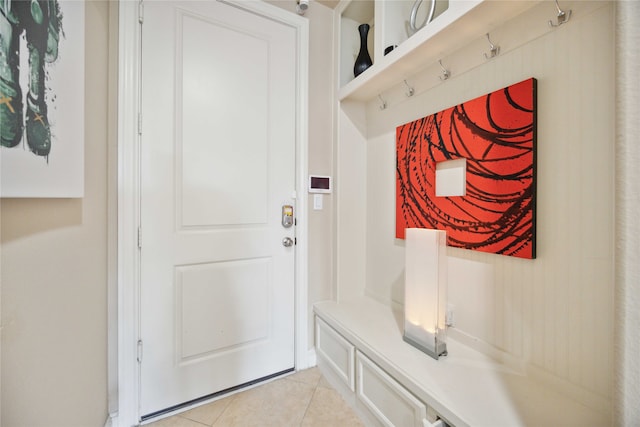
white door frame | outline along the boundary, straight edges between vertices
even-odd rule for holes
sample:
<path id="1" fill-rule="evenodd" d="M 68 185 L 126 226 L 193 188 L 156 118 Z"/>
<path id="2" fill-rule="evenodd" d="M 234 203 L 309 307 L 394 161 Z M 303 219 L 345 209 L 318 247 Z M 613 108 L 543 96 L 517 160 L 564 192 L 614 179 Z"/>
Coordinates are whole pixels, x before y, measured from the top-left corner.
<path id="1" fill-rule="evenodd" d="M 117 343 L 110 342 L 109 346 L 117 346 L 117 414 L 112 414 L 110 421 L 113 426 L 133 426 L 139 423 L 140 381 L 140 372 L 137 360 L 138 352 L 140 304 L 140 260 L 138 246 L 138 232 L 140 221 L 140 138 L 138 131 L 138 114 L 141 103 L 140 64 L 141 44 L 139 20 L 140 12 L 139 1 L 119 0 L 118 55 L 118 166 L 117 285 Z M 292 13 L 260 1 L 223 0 L 231 5 L 269 18 L 295 29 L 297 37 L 296 50 L 297 59 L 296 106 L 296 189 L 297 220 L 295 255 L 295 366 L 297 370 L 309 367 L 309 359 L 307 350 L 308 334 L 308 300 L 307 296 L 308 272 L 307 192 L 308 156 L 308 59 L 309 32 L 307 20 Z M 114 361 L 110 361 L 109 366 L 115 365 Z"/>

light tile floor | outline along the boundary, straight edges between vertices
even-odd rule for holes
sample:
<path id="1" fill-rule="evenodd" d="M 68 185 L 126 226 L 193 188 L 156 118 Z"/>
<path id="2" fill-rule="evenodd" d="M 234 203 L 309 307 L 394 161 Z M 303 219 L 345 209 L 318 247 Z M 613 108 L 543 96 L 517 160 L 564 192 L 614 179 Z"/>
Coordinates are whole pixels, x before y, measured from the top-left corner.
<path id="1" fill-rule="evenodd" d="M 288 426 L 319 427 L 360 427 L 364 426 L 355 413 L 339 394 L 324 378 L 318 368 L 311 368 L 195 408 L 177 415 L 148 424 L 149 427 L 197 427 L 244 426 L 248 427 L 265 426 L 283 427 Z"/>

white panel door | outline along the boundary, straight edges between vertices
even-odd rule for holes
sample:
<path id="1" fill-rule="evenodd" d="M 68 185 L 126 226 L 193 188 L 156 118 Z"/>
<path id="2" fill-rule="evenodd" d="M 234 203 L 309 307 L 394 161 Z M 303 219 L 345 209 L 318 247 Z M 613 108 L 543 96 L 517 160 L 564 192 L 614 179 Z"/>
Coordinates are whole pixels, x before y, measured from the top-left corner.
<path id="1" fill-rule="evenodd" d="M 294 205 L 295 173 L 295 50 L 296 36 L 294 28 L 217 1 L 145 1 L 142 48 L 141 235 L 141 335 L 143 354 L 141 366 L 141 412 L 143 419 L 167 408 L 294 368 L 294 248 L 283 246 L 283 237 L 295 238 L 295 227 L 285 228 L 281 222 L 282 204 Z"/>

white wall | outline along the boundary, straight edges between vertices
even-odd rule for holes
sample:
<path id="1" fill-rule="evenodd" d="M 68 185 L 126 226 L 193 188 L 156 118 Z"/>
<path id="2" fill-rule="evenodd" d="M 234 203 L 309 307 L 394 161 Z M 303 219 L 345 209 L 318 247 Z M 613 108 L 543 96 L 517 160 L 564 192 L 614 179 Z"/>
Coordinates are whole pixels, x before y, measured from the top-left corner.
<path id="1" fill-rule="evenodd" d="M 333 10 L 319 4 L 312 2 L 306 14 L 310 21 L 309 37 L 310 41 L 309 86 L 309 131 L 308 168 L 309 174 L 320 175 L 331 175 L 334 160 L 332 147 L 333 135 L 333 99 L 332 95 L 333 77 L 329 71 L 333 69 L 332 58 L 332 28 Z M 333 241 L 334 235 L 333 194 L 326 194 L 321 196 L 323 200 L 323 210 L 313 210 L 313 196 L 309 197 L 308 213 L 309 227 L 308 232 L 309 244 L 308 263 L 309 267 L 308 278 L 309 319 L 308 326 L 309 347 L 313 348 L 314 330 L 312 306 L 315 302 L 330 299 L 336 294 L 333 285 Z"/>
<path id="2" fill-rule="evenodd" d="M 86 196 L 83 200 L 1 199 L 2 346 L 1 394 L 2 412 L 1 426 L 79 426 L 102 425 L 107 415 L 107 209 L 115 210 L 115 205 L 107 206 L 107 157 L 114 158 L 107 150 L 107 72 L 117 70 L 107 57 L 109 46 L 109 14 L 108 2 L 94 1 L 86 3 L 86 140 L 85 177 Z M 332 10 L 313 1 L 306 15 L 310 21 L 309 174 L 331 175 L 334 159 L 331 142 L 333 138 L 332 99 Z M 314 212 L 311 197 L 309 208 L 309 307 L 315 302 L 332 298 L 335 294 L 333 283 L 333 195 L 323 195 L 324 209 Z M 295 1 L 275 0 L 270 2 L 294 13 Z M 312 312 L 309 308 L 309 347 L 313 346 Z M 109 389 L 115 398 L 116 384 L 112 383 Z M 114 381 L 117 365 L 111 366 Z M 114 180 L 115 164 L 109 169 Z"/>
<path id="3" fill-rule="evenodd" d="M 309 20 L 309 125 L 308 172 L 314 175 L 331 175 L 334 160 L 332 147 L 333 135 L 333 85 L 332 40 L 333 10 L 313 0 L 304 16 Z M 333 239 L 334 235 L 333 194 L 324 194 L 323 199 L 323 210 L 313 210 L 313 196 L 309 196 L 308 213 L 308 308 L 309 318 L 308 327 L 309 348 L 313 348 L 313 315 L 312 306 L 315 302 L 333 298 L 335 294 L 333 275 Z M 271 0 L 267 2 L 295 13 L 296 0 Z"/>
<path id="4" fill-rule="evenodd" d="M 81 199 L 1 199 L 1 246 L 2 340 L 1 393 L 2 411 L 0 424 L 7 427 L 22 426 L 102 426 L 107 416 L 107 180 L 107 106 L 108 1 L 92 1 L 86 2 L 85 89 L 85 197 Z"/>
<path id="5" fill-rule="evenodd" d="M 449 298 L 455 309 L 455 325 L 451 335 L 528 370 L 530 374 L 557 385 L 589 405 L 610 411 L 613 373 L 614 213 L 615 88 L 613 2 L 575 2 L 564 5 L 575 10 L 569 23 L 555 30 L 547 29 L 547 20 L 556 16 L 546 2 L 514 22 L 496 25 L 491 41 L 502 46 L 502 54 L 488 62 L 481 55 L 489 49 L 485 38 L 443 58 L 453 75 L 447 82 L 438 81 L 439 67 L 431 68 L 409 78 L 418 94 L 407 99 L 404 85 L 384 94 L 389 108 L 380 111 L 378 99 L 367 104 L 366 130 L 347 141 L 339 140 L 340 157 L 354 160 L 349 146 L 365 141 L 366 160 L 350 163 L 350 180 L 366 179 L 359 202 L 341 194 L 338 225 L 349 210 L 359 209 L 364 212 L 365 232 L 352 231 L 339 227 L 338 252 L 353 257 L 339 245 L 365 245 L 366 252 L 338 282 L 347 287 L 349 275 L 365 277 L 365 293 L 390 304 L 403 303 L 404 242 L 395 238 L 395 127 L 531 77 L 538 78 L 537 195 L 537 260 L 528 260 L 449 248 Z M 357 122 L 356 115 L 341 114 L 344 129 Z M 362 272 L 360 260 L 367 264 Z"/>
<path id="6" fill-rule="evenodd" d="M 616 343 L 616 368 L 614 425 L 631 427 L 640 424 L 640 352 L 640 335 L 637 330 L 640 323 L 640 241 L 640 171 L 637 167 L 640 163 L 640 123 L 637 118 L 640 113 L 640 81 L 637 77 L 640 66 L 640 53 L 637 48 L 640 43 L 640 29 L 638 25 L 640 18 L 640 2 L 618 2 L 616 10 L 616 55 L 617 81 L 616 94 L 617 100 L 616 135 L 617 143 L 616 176 L 616 321 L 615 329 Z"/>

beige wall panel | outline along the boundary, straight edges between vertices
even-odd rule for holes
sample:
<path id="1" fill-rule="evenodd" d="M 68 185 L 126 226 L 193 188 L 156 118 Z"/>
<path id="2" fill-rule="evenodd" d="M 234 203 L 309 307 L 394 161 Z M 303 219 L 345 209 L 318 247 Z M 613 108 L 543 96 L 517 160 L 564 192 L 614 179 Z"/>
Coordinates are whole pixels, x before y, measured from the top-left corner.
<path id="1" fill-rule="evenodd" d="M 334 156 L 332 143 L 334 134 L 333 125 L 333 82 L 332 40 L 333 10 L 313 1 L 305 14 L 309 22 L 309 121 L 308 172 L 313 175 L 329 176 L 333 174 Z M 316 302 L 333 298 L 336 294 L 333 275 L 335 226 L 334 225 L 334 194 L 322 194 L 323 210 L 313 210 L 313 196 L 309 197 L 307 209 L 309 225 L 308 230 L 308 304 L 309 321 L 307 325 L 309 349 L 313 348 L 314 325 L 312 305 Z M 268 0 L 274 5 L 295 13 L 296 1 Z"/>
<path id="2" fill-rule="evenodd" d="M 402 304 L 404 242 L 394 239 L 395 209 L 395 130 L 397 126 L 531 77 L 538 78 L 537 260 L 527 260 L 450 248 L 450 301 L 455 311 L 454 335 L 523 367 L 549 381 L 561 384 L 587 401 L 607 408 L 611 393 L 612 372 L 614 265 L 614 101 L 614 5 L 610 2 L 572 4 L 575 9 L 570 23 L 514 46 L 508 43 L 522 36 L 521 26 L 510 24 L 497 28 L 495 41 L 503 42 L 503 53 L 494 59 L 475 66 L 475 58 L 488 47 L 474 44 L 450 55 L 442 61 L 452 69 L 452 79 L 438 83 L 438 67 L 426 69 L 409 82 L 416 87 L 416 96 L 407 99 L 402 84 L 383 94 L 389 106 L 380 111 L 378 99 L 367 104 L 366 293 L 380 300 L 395 304 Z"/>
<path id="3" fill-rule="evenodd" d="M 2 417 L 0 423 L 4 426 L 102 426 L 107 416 L 107 160 L 108 38 L 108 1 L 93 1 L 85 3 L 85 197 L 81 199 L 1 199 L 1 203 L 2 367 Z"/>

